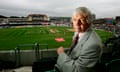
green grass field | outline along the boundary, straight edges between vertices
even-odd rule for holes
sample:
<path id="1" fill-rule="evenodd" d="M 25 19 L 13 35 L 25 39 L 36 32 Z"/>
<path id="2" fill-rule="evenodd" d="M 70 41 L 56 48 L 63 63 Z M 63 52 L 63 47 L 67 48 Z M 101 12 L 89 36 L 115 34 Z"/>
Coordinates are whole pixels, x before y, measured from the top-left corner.
<path id="1" fill-rule="evenodd" d="M 70 47 L 72 39 L 73 33 L 73 32 L 67 29 L 72 29 L 69 27 L 33 27 L 29 28 L 28 27 L 24 28 L 12 28 L 4 29 L 0 29 L 0 50 L 11 50 L 15 48 L 17 46 L 23 44 L 32 44 L 36 43 L 43 44 L 48 44 L 48 48 L 58 48 L 59 46 L 63 46 L 67 48 Z M 96 30 L 96 31 L 100 36 L 102 38 L 103 42 L 108 38 L 112 36 L 112 34 L 105 31 Z M 62 37 L 66 40 L 63 42 L 56 42 L 55 39 L 56 38 L 58 37 Z M 29 49 L 28 47 L 27 49 Z"/>

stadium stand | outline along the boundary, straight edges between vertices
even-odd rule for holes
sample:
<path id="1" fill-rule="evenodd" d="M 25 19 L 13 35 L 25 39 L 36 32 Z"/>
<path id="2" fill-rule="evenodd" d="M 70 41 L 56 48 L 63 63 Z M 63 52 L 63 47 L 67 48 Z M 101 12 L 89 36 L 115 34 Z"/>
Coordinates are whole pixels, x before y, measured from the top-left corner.
<path id="1" fill-rule="evenodd" d="M 105 45 L 105 47 L 108 47 L 108 45 L 111 45 L 111 49 L 112 48 L 110 52 L 104 53 L 103 54 L 101 59 L 101 63 L 107 67 L 105 68 L 109 71 L 107 72 L 120 72 L 120 35 L 119 37 L 115 37 L 109 38 L 110 39 L 106 40 Z"/>

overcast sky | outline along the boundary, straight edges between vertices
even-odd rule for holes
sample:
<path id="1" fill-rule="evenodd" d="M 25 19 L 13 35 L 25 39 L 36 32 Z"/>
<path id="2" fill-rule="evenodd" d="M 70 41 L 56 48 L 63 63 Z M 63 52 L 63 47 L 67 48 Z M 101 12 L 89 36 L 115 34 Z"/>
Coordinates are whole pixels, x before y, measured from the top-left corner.
<path id="1" fill-rule="evenodd" d="M 92 13 L 96 14 L 96 16 L 97 18 L 110 17 L 120 16 L 120 0 L 0 0 L 0 15 L 11 16 L 27 16 L 29 14 L 47 14 L 49 16 L 71 16 L 73 11 L 76 7 L 83 6 L 84 6 L 88 7 L 91 11 Z"/>

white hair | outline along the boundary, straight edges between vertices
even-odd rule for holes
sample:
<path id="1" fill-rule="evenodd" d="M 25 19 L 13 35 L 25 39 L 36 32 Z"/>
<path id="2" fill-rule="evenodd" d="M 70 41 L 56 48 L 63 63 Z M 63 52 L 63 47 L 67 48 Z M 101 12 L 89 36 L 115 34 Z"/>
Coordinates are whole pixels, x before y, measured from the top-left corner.
<path id="1" fill-rule="evenodd" d="M 90 24 L 91 24 L 92 20 L 92 14 L 88 8 L 84 7 L 78 7 L 78 9 L 77 7 L 73 13 L 73 17 L 75 14 L 80 14 L 78 13 L 82 14 L 81 13 L 87 16 L 87 23 Z"/>

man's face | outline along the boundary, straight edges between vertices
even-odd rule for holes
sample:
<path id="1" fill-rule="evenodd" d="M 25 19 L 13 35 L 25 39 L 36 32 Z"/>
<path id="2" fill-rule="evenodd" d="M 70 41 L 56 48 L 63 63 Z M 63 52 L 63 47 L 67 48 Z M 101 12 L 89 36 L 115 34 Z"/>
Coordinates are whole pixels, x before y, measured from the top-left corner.
<path id="1" fill-rule="evenodd" d="M 86 17 L 82 14 L 75 14 L 72 19 L 73 27 L 75 32 L 85 32 L 89 26 L 87 22 L 86 21 Z"/>

